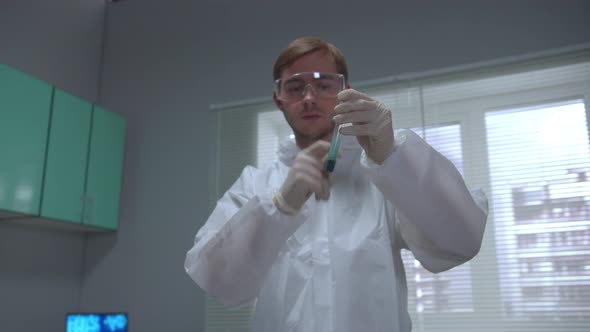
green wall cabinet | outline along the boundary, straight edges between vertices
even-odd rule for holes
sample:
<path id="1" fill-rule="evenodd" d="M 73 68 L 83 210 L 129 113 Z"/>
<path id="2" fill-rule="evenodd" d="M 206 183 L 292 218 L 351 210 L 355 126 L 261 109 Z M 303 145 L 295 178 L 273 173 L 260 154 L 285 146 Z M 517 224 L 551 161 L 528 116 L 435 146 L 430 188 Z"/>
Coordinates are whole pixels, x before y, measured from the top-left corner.
<path id="1" fill-rule="evenodd" d="M 22 223 L 31 219 L 37 224 L 41 223 L 80 228 L 84 230 L 117 230 L 118 224 L 119 204 L 123 170 L 126 121 L 120 116 L 7 66 L 0 65 L 0 219 L 11 218 Z"/>
<path id="2" fill-rule="evenodd" d="M 123 170 L 124 146 L 126 123 L 123 118 L 98 106 L 94 106 L 88 163 L 86 198 L 86 207 L 84 217 L 84 224 L 109 229 L 116 229 L 118 225 L 119 201 Z"/>
<path id="3" fill-rule="evenodd" d="M 0 65 L 0 210 L 38 216 L 42 188 L 43 172 L 46 148 L 52 91 L 51 85 L 4 65 Z"/>
<path id="4" fill-rule="evenodd" d="M 47 156 L 44 185 L 41 208 L 41 216 L 53 219 L 76 223 L 82 223 L 85 198 L 84 194 L 85 188 L 88 148 L 90 133 L 92 110 L 92 104 L 55 88 L 47 149 Z"/>

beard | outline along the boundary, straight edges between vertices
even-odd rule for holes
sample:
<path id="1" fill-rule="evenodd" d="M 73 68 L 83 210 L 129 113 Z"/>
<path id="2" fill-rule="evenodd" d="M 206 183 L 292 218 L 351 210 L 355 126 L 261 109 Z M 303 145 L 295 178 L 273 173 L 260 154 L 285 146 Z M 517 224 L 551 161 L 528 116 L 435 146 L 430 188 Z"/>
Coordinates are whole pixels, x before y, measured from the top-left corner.
<path id="1" fill-rule="evenodd" d="M 331 136 L 334 129 L 334 125 L 333 125 L 329 127 L 331 128 L 323 128 L 315 132 L 309 133 L 304 132 L 296 129 L 295 127 L 291 126 L 292 129 L 296 137 L 298 137 L 311 141 L 315 141 L 319 140 L 326 139 L 326 140 Z"/>
<path id="2" fill-rule="evenodd" d="M 319 140 L 329 141 L 332 135 L 335 125 L 332 121 L 324 118 L 320 119 L 321 123 L 308 123 L 300 118 L 299 119 L 300 114 L 283 111 L 284 117 L 294 134 L 298 146 L 303 149 Z M 315 105 L 310 106 L 305 103 L 303 112 L 310 111 L 320 111 L 315 109 Z M 324 112 L 318 112 L 324 114 Z"/>
<path id="3" fill-rule="evenodd" d="M 287 118 L 286 119 L 294 134 L 298 145 L 307 146 L 319 140 L 324 140 L 328 141 L 332 135 L 335 126 L 331 121 L 329 125 L 316 128 L 317 129 L 305 128 L 300 128 L 305 124 L 299 124 L 299 128 L 292 120 Z"/>

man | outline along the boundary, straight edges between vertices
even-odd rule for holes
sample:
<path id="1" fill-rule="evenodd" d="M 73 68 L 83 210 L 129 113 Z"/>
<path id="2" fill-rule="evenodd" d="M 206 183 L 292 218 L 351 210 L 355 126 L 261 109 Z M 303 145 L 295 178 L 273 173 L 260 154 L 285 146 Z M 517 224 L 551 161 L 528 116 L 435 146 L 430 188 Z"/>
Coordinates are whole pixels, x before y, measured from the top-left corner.
<path id="1" fill-rule="evenodd" d="M 273 99 L 294 132 L 295 140 L 281 145 L 278 162 L 264 169 L 246 167 L 239 178 L 220 200 L 206 223 L 197 233 L 194 246 L 186 255 L 185 269 L 200 287 L 230 308 L 256 300 L 253 331 L 287 331 L 410 331 L 411 325 L 407 309 L 407 288 L 400 250 L 408 248 L 425 268 L 433 272 L 445 271 L 474 257 L 479 251 L 487 217 L 487 201 L 481 192 L 470 193 L 456 168 L 409 129 L 392 132 L 392 113 L 382 104 L 350 88 L 346 63 L 340 51 L 335 46 L 317 38 L 301 38 L 292 42 L 279 56 L 274 67 L 275 89 Z M 325 173 L 324 164 L 334 126 L 347 123 L 341 130 L 343 140 L 341 154 L 333 173 Z"/>

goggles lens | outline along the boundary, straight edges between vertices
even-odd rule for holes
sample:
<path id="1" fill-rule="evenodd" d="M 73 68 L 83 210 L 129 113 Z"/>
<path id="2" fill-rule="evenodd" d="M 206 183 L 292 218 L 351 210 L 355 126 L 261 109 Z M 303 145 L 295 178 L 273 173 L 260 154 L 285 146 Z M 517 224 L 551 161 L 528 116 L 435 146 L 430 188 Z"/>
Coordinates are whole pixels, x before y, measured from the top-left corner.
<path id="1" fill-rule="evenodd" d="M 306 95 L 308 86 L 316 97 L 325 98 L 334 98 L 338 93 L 344 89 L 345 85 L 344 76 L 340 74 L 332 73 L 308 72 L 295 74 L 285 79 L 280 79 L 275 81 L 275 91 L 278 98 L 283 101 L 297 101 L 301 99 Z"/>

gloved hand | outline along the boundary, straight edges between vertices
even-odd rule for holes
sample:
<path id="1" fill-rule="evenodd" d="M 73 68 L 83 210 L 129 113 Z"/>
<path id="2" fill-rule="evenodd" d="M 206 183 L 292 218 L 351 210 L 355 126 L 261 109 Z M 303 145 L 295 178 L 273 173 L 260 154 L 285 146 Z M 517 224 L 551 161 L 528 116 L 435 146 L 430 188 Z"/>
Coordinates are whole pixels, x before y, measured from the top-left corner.
<path id="1" fill-rule="evenodd" d="M 323 169 L 324 160 L 329 149 L 330 143 L 321 140 L 314 143 L 305 149 L 299 152 L 295 158 L 292 166 L 285 181 L 273 199 L 275 206 L 284 213 L 292 215 L 297 214 L 312 193 L 316 193 L 316 198 L 326 200 L 329 198 L 329 185 L 328 175 Z"/>
<path id="2" fill-rule="evenodd" d="M 352 126 L 344 127 L 340 128 L 340 133 L 344 135 L 352 135 L 356 136 L 359 143 L 364 149 L 368 157 L 377 164 L 381 164 L 390 156 L 394 149 L 394 138 L 392 126 L 392 118 L 391 111 L 387 109 L 385 105 L 353 89 L 348 89 L 340 92 L 337 96 L 339 103 L 335 108 L 335 115 L 333 119 L 336 124 L 352 123 Z"/>

